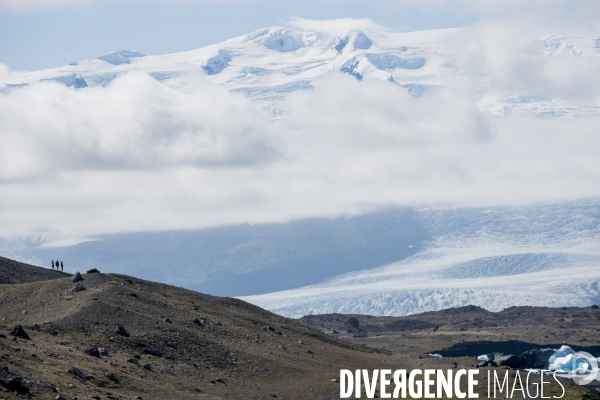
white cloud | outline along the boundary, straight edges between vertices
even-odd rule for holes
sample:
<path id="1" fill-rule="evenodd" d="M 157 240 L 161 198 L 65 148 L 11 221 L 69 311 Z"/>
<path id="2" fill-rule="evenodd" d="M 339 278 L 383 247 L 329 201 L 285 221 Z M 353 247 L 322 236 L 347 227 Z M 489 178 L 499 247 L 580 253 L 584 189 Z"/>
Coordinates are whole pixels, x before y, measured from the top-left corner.
<path id="1" fill-rule="evenodd" d="M 51 8 L 67 6 L 80 5 L 91 3 L 92 0 L 0 0 L 0 8 L 17 11 L 32 11 Z"/>
<path id="2" fill-rule="evenodd" d="M 241 95 L 234 95 L 200 77 L 184 92 L 167 87 L 144 74 L 129 74 L 115 80 L 106 88 L 69 89 L 54 82 L 0 92 L 0 236 L 38 232 L 59 237 L 84 237 L 113 232 L 196 228 L 242 222 L 272 222 L 297 218 L 357 213 L 384 205 L 447 204 L 506 204 L 600 196 L 600 158 L 599 117 L 546 119 L 530 116 L 491 117 L 476 104 L 471 80 L 483 80 L 491 89 L 533 93 L 584 101 L 598 88 L 594 70 L 576 57 L 546 55 L 539 43 L 524 31 L 510 32 L 510 26 L 488 25 L 474 28 L 446 46 L 460 55 L 455 60 L 459 71 L 444 88 L 432 90 L 416 100 L 393 82 L 367 80 L 360 82 L 350 76 L 333 73 L 316 89 L 287 96 L 284 105 L 291 111 L 287 117 L 297 128 L 272 125 L 256 105 Z M 6 68 L 0 68 L 0 75 L 10 75 Z"/>
<path id="3" fill-rule="evenodd" d="M 496 22 L 481 24 L 473 28 L 466 29 L 447 44 L 457 50 L 456 62 L 462 68 L 464 73 L 476 79 L 486 79 L 493 90 L 514 91 L 543 97 L 580 98 L 590 98 L 598 94 L 599 80 L 594 72 L 595 64 L 581 54 L 582 50 L 564 40 L 560 35 L 560 28 L 552 35 L 540 37 L 536 27 Z M 584 52 L 593 46 L 588 45 Z M 564 51 L 567 45 L 572 46 Z"/>
<path id="4" fill-rule="evenodd" d="M 84 90 L 74 90 L 55 82 L 45 82 L 34 87 L 21 88 L 0 96 L 0 179 L 20 179 L 43 175 L 48 171 L 80 169 L 152 169 L 169 166 L 196 165 L 215 167 L 231 164 L 250 164 L 268 161 L 276 155 L 275 140 L 272 134 L 273 129 L 252 103 L 240 95 L 234 95 L 201 79 L 192 80 L 191 94 L 180 92 L 162 85 L 145 73 L 130 73 L 116 79 L 106 88 L 97 87 Z"/>
<path id="5" fill-rule="evenodd" d="M 314 140 L 334 140 L 340 146 L 364 150 L 369 149 L 406 147 L 422 145 L 442 145 L 456 143 L 478 142 L 489 138 L 489 128 L 483 116 L 472 98 L 457 90 L 438 89 L 417 100 L 413 99 L 408 91 L 395 83 L 377 80 L 357 81 L 354 77 L 344 74 L 335 74 L 328 77 L 315 92 L 300 92 L 288 97 L 288 106 L 291 110 L 291 118 L 293 122 L 318 135 Z"/>
<path id="6" fill-rule="evenodd" d="M 335 34 L 346 31 L 353 30 L 363 30 L 367 31 L 372 30 L 379 30 L 377 31 L 388 30 L 384 27 L 367 18 L 363 19 L 348 18 L 344 18 L 329 20 L 321 20 L 298 18 L 292 18 L 289 22 L 290 26 L 306 31 L 312 31 L 329 32 Z"/>

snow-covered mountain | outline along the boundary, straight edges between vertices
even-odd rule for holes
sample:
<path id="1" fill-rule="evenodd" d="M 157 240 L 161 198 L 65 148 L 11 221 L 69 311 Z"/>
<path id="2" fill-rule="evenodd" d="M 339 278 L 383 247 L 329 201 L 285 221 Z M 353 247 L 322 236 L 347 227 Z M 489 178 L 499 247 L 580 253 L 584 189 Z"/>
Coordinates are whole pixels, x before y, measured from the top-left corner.
<path id="1" fill-rule="evenodd" d="M 6 82 L 7 87 L 18 87 L 46 81 L 55 81 L 76 89 L 107 85 L 118 76 L 140 70 L 171 87 L 185 89 L 194 74 L 206 74 L 209 80 L 234 92 L 243 93 L 268 110 L 276 121 L 287 109 L 279 103 L 288 94 L 295 91 L 310 90 L 318 86 L 326 75 L 338 72 L 351 75 L 360 80 L 378 79 L 399 85 L 418 98 L 427 91 L 446 86 L 467 85 L 481 108 L 491 115 L 528 114 L 547 116 L 590 115 L 600 113 L 598 92 L 582 101 L 565 95 L 564 90 L 544 93 L 514 90 L 509 84 L 497 85 L 498 78 L 489 74 L 489 66 L 480 66 L 486 49 L 464 48 L 473 45 L 471 36 L 479 34 L 468 28 L 402 33 L 395 33 L 373 27 L 369 29 L 352 29 L 351 22 L 348 29 L 337 30 L 333 28 L 318 30 L 272 27 L 192 51 L 156 56 L 145 56 L 139 52 L 122 50 L 57 68 L 25 73 Z M 580 33 L 569 35 L 538 35 L 536 47 L 527 50 L 540 57 L 560 63 L 565 57 L 578 60 L 592 68 L 600 67 L 600 35 L 596 33 Z M 510 59 L 485 59 L 494 68 L 506 68 L 507 75 L 513 73 Z M 534 64 L 520 66 L 532 70 L 534 75 L 548 75 L 548 69 Z M 515 48 L 499 49 L 499 53 L 511 53 Z M 504 43 L 498 45 L 518 47 L 518 43 Z"/>
<path id="2" fill-rule="evenodd" d="M 2 178 L 13 196 L 7 196 L 4 219 L 25 232 L 42 232 L 39 238 L 0 239 L 2 254 L 44 265 L 59 257 L 72 266 L 120 272 L 218 294 L 235 295 L 286 316 L 333 312 L 399 315 L 473 303 L 494 310 L 513 305 L 588 305 L 600 300 L 600 204 L 598 200 L 558 202 L 598 196 L 597 119 L 600 114 L 600 33 L 572 29 L 567 33 L 525 33 L 496 26 L 395 33 L 372 24 L 350 20 L 268 28 L 193 51 L 156 56 L 123 50 L 53 69 L 8 75 L 0 90 L 4 106 Z M 59 218 L 47 219 L 58 211 L 39 210 L 37 199 L 46 195 L 47 204 L 63 208 Z M 63 247 L 68 234 L 97 239 Z M 468 208 L 469 204 L 537 204 L 528 206 Z M 456 204 L 452 209 L 422 209 L 422 204 Z M 368 214 L 389 207 L 396 211 Z M 11 206 L 31 205 L 16 212 Z M 70 211 L 82 206 L 77 218 Z"/>

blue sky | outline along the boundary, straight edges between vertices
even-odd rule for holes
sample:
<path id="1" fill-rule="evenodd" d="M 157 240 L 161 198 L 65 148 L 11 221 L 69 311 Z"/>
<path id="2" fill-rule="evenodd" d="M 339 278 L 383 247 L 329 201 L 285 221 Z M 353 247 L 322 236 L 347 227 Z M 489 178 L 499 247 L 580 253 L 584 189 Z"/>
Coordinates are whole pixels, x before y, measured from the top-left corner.
<path id="1" fill-rule="evenodd" d="M 409 31 L 474 25 L 484 19 L 523 20 L 553 25 L 557 23 L 594 19 L 599 3 L 592 0 L 567 1 L 563 0 L 533 0 L 526 3 L 514 0 L 489 1 L 485 0 L 306 0 L 185 0 L 174 1 L 158 0 L 0 0 L 0 62 L 15 70 L 33 70 L 55 67 L 74 61 L 86 59 L 120 49 L 137 50 L 149 55 L 163 54 L 193 49 L 215 43 L 265 27 L 284 24 L 294 17 L 311 19 L 368 18 L 395 31 Z"/>
<path id="2" fill-rule="evenodd" d="M 0 5 L 0 61 L 13 70 L 33 70 L 61 66 L 73 61 L 87 59 L 119 49 L 135 50 L 151 55 L 189 50 L 215 43 L 265 27 L 284 24 L 292 17 L 327 19 L 348 17 L 359 18 L 369 18 L 396 31 L 420 30 L 470 25 L 476 22 L 480 16 L 479 12 L 469 6 L 457 7 L 418 6 L 411 2 L 387 1 L 305 1 L 271 0 L 221 2 L 217 1 L 173 3 L 154 1 L 73 1 L 68 4 L 53 5 L 56 1 L 37 1 L 41 4 L 33 9 L 15 10 L 17 1 L 1 0 Z"/>

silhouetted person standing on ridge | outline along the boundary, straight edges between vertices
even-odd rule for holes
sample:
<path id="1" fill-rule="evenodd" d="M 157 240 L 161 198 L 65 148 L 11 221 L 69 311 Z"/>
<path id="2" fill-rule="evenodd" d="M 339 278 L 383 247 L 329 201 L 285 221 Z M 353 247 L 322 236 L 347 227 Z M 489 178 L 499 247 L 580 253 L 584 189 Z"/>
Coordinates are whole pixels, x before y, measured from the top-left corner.
<path id="1" fill-rule="evenodd" d="M 54 270 L 54 260 L 52 260 L 52 270 Z"/>
<path id="2" fill-rule="evenodd" d="M 61 260 L 60 264 L 61 268 L 61 272 L 65 271 L 64 270 L 63 260 L 62 262 Z"/>

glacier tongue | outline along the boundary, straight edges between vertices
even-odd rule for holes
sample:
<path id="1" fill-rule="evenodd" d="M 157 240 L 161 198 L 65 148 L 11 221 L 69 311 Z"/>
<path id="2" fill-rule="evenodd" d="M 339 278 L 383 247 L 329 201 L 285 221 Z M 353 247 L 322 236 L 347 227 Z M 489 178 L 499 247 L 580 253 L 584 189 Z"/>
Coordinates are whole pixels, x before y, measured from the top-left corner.
<path id="1" fill-rule="evenodd" d="M 423 210 L 420 218 L 435 236 L 423 250 L 407 259 L 385 266 L 341 275 L 320 283 L 295 289 L 240 298 L 279 314 L 295 318 L 311 314 L 337 313 L 399 316 L 473 304 L 495 312 L 513 306 L 587 306 L 600 303 L 600 222 L 597 201 L 521 207 L 508 207 L 456 210 Z"/>

